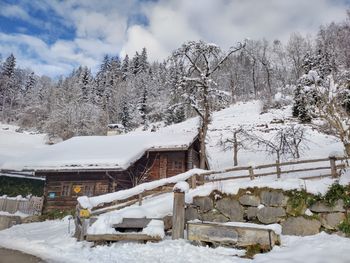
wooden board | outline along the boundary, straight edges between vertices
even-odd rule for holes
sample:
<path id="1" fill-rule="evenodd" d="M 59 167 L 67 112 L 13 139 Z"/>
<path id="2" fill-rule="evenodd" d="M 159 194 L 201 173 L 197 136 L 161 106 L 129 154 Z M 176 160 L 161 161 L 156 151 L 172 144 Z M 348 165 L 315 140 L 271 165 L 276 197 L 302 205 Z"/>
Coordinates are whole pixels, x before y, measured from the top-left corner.
<path id="1" fill-rule="evenodd" d="M 124 218 L 122 223 L 117 224 L 113 224 L 112 227 L 115 228 L 144 228 L 148 225 L 151 220 L 152 219 L 142 218 Z"/>
<path id="2" fill-rule="evenodd" d="M 126 241 L 124 240 L 133 241 L 158 241 L 163 240 L 159 237 L 153 237 L 145 234 L 139 233 L 122 233 L 118 234 L 113 234 L 93 235 L 87 235 L 86 238 L 87 241 L 92 241 L 96 242 L 101 241 Z"/>

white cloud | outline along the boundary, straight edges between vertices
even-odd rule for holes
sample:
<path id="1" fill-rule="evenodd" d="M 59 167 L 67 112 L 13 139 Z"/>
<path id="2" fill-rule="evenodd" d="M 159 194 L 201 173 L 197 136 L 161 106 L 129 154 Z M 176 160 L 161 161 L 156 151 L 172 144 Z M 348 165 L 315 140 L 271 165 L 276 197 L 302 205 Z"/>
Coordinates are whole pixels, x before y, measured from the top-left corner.
<path id="1" fill-rule="evenodd" d="M 143 9 L 149 18 L 150 24 L 141 28 L 128 28 L 128 37 L 123 47 L 122 55 L 127 51 L 132 53 L 139 49 L 141 36 L 148 36 L 142 44 L 149 49 L 151 58 L 163 58 L 185 41 L 199 39 L 216 43 L 225 49 L 246 38 L 257 39 L 266 38 L 270 40 L 279 39 L 286 42 L 292 32 L 311 33 L 316 33 L 320 25 L 334 21 L 339 21 L 345 19 L 345 4 L 339 1 L 323 0 L 295 0 L 291 1 L 271 0 L 252 0 L 248 1 L 238 0 L 199 0 L 195 1 L 181 0 L 170 0 L 157 3 L 147 3 Z"/>
<path id="2" fill-rule="evenodd" d="M 40 21 L 36 18 L 29 17 L 28 10 L 40 9 L 46 12 L 52 10 L 58 15 L 52 20 L 74 29 L 76 33 L 75 38 L 70 40 L 58 40 L 52 44 L 48 44 L 39 38 L 23 34 L 10 34 L 0 33 L 0 52 L 5 56 L 12 52 L 18 57 L 19 64 L 31 65 L 36 72 L 53 76 L 69 72 L 74 66 L 81 64 L 96 69 L 104 54 L 119 54 L 123 56 L 127 53 L 131 56 L 145 46 L 148 50 L 150 60 L 160 60 L 165 58 L 185 41 L 201 39 L 210 42 L 216 43 L 224 48 L 231 46 L 247 37 L 254 39 L 266 38 L 270 40 L 278 39 L 285 41 L 292 32 L 315 33 L 320 25 L 334 21 L 343 20 L 345 16 L 346 4 L 340 0 L 336 1 L 328 0 L 295 0 L 291 1 L 271 0 L 190 0 L 162 0 L 158 1 L 116 0 L 53 0 L 49 1 L 35 0 L 23 0 L 22 6 L 6 5 L 0 9 L 0 15 L 19 18 L 26 20 L 31 23 L 45 24 L 47 29 L 56 27 L 48 21 Z M 144 13 L 150 23 L 146 25 L 140 24 L 128 25 L 130 16 Z"/>
<path id="3" fill-rule="evenodd" d="M 26 11 L 24 9 L 17 5 L 11 5 L 3 3 L 1 5 L 0 12 L 0 16 L 10 17 L 14 18 L 18 18 L 24 20 L 29 20 L 30 18 L 30 17 Z"/>

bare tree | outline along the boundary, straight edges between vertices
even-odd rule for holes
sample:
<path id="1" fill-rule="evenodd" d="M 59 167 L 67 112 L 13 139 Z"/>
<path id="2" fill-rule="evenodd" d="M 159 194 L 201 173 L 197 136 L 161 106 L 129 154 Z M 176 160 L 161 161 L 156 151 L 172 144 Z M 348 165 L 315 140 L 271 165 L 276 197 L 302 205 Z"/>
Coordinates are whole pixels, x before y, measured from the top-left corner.
<path id="1" fill-rule="evenodd" d="M 251 135 L 247 134 L 248 138 L 259 147 L 263 147 L 266 152 L 271 155 L 276 155 L 277 161 L 280 162 L 283 157 L 291 156 L 294 158 L 300 158 L 300 155 L 303 151 L 307 147 L 305 143 L 305 132 L 304 128 L 300 126 L 297 127 L 293 125 L 286 128 L 280 128 L 273 137 L 269 140 L 255 135 Z"/>
<path id="2" fill-rule="evenodd" d="M 243 127 L 238 128 L 231 131 L 230 136 L 224 138 L 222 134 L 219 143 L 222 146 L 224 151 L 231 150 L 233 150 L 233 158 L 234 166 L 238 166 L 238 154 L 239 150 L 244 149 L 246 148 L 245 141 L 246 143 L 248 137 L 245 135 L 247 134 Z"/>
<path id="3" fill-rule="evenodd" d="M 186 69 L 186 76 L 183 77 L 181 87 L 184 91 L 183 96 L 188 103 L 200 118 L 199 136 L 200 142 L 200 168 L 205 168 L 206 152 L 205 138 L 206 138 L 214 103 L 217 100 L 223 99 L 227 94 L 218 88 L 213 78 L 213 75 L 228 58 L 231 54 L 240 50 L 246 45 L 239 43 L 237 47 L 232 48 L 224 54 L 222 54 L 221 49 L 216 45 L 206 43 L 202 41 L 191 41 L 184 44 L 174 52 L 170 60 L 175 61 L 180 61 Z"/>

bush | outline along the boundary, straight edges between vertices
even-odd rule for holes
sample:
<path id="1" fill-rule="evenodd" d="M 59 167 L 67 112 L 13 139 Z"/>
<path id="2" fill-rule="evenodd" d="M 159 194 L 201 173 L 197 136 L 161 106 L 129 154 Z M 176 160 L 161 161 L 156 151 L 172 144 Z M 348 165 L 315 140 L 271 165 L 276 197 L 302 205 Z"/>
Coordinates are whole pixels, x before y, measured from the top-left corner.
<path id="1" fill-rule="evenodd" d="M 350 237 L 350 215 L 347 215 L 345 219 L 338 225 L 339 230 L 345 234 L 346 236 Z"/>
<path id="2" fill-rule="evenodd" d="M 0 179 L 0 195 L 7 195 L 12 197 L 20 195 L 24 196 L 31 195 L 29 194 L 36 196 L 43 196 L 43 193 L 45 181 L 41 180 L 37 180 L 24 178 L 11 177 L 1 176 Z"/>

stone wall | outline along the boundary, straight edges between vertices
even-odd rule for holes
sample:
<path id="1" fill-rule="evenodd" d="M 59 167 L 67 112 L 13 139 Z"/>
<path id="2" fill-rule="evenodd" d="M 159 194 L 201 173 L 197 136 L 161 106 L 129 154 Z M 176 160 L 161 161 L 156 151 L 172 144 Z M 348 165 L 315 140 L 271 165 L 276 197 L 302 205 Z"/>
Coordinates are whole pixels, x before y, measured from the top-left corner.
<path id="1" fill-rule="evenodd" d="M 262 224 L 280 223 L 282 227 L 282 234 L 287 235 L 298 235 L 303 236 L 316 234 L 323 230 L 331 232 L 338 232 L 337 226 L 346 218 L 346 212 L 343 201 L 339 200 L 331 207 L 319 201 L 313 204 L 308 207 L 302 199 L 297 204 L 293 198 L 292 193 L 274 189 L 265 188 L 261 189 L 257 188 L 241 190 L 237 195 L 225 195 L 219 192 L 213 192 L 210 196 L 198 197 L 193 197 L 193 204 L 187 204 L 186 211 L 186 221 L 197 219 L 204 221 L 221 222 L 235 221 L 236 222 L 248 222 Z"/>

